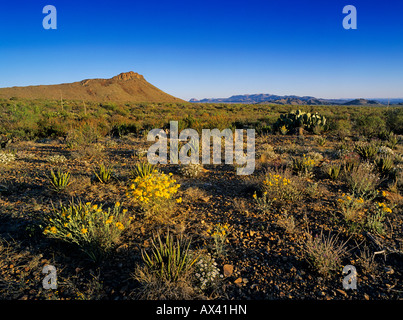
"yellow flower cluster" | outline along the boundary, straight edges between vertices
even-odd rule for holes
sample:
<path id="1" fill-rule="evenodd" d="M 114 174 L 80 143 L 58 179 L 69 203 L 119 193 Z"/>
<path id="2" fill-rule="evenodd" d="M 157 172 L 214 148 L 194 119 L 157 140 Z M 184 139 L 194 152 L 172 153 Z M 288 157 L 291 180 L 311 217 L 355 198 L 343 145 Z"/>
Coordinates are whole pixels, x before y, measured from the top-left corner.
<path id="1" fill-rule="evenodd" d="M 114 226 L 121 231 L 125 229 L 125 225 L 121 222 L 127 212 L 127 209 L 120 210 L 121 206 L 119 202 L 116 202 L 112 212 L 109 210 L 105 212 L 102 208 L 95 204 L 93 206 L 90 202 L 84 203 L 74 204 L 67 207 L 62 206 L 61 210 L 55 210 L 48 220 L 48 226 L 44 229 L 43 233 L 52 235 L 53 237 L 60 238 L 71 241 L 81 237 L 89 237 L 98 232 L 100 228 L 105 229 L 105 232 L 111 232 L 109 225 L 115 220 Z M 131 221 L 132 217 L 128 219 Z"/>
<path id="2" fill-rule="evenodd" d="M 151 201 L 158 199 L 169 199 L 175 194 L 176 194 L 181 184 L 177 184 L 175 179 L 172 178 L 172 174 L 167 175 L 163 173 L 158 172 L 154 172 L 144 177 L 137 177 L 133 182 L 129 188 L 129 190 L 126 195 L 141 203 L 147 204 Z M 181 203 L 181 197 L 176 201 Z"/>
<path id="3" fill-rule="evenodd" d="M 287 186 L 289 183 L 290 185 L 290 180 L 277 174 L 268 173 L 267 177 L 266 178 L 263 182 L 264 185 L 270 187 L 275 187 L 282 186 L 280 185 Z"/>
<path id="4" fill-rule="evenodd" d="M 382 203 L 378 202 L 377 203 L 378 207 L 381 209 L 382 209 L 383 212 L 388 213 L 392 213 L 392 209 L 388 207 L 385 203 L 381 202 Z"/>
<path id="5" fill-rule="evenodd" d="M 304 154 L 303 153 L 302 164 L 303 166 L 308 167 L 313 167 L 315 164 L 315 160 L 309 157 L 305 157 L 307 156 Z"/>
<path id="6" fill-rule="evenodd" d="M 341 197 L 337 199 L 338 206 L 340 209 L 346 221 L 362 222 L 365 217 L 367 211 L 364 207 L 365 202 L 362 197 L 357 198 L 352 195 L 347 194 L 343 193 Z"/>
<path id="7" fill-rule="evenodd" d="M 218 237 L 223 238 L 228 235 L 229 226 L 227 223 L 223 224 L 219 223 L 214 226 L 214 231 L 212 234 L 210 229 L 207 230 L 207 232 L 213 237 Z"/>
<path id="8" fill-rule="evenodd" d="M 353 201 L 359 204 L 363 204 L 364 203 L 364 199 L 362 197 L 358 198 L 351 198 L 351 196 L 344 193 L 343 193 L 341 198 L 338 198 L 337 201 L 342 204 L 344 203 L 348 203 L 352 201 Z"/>

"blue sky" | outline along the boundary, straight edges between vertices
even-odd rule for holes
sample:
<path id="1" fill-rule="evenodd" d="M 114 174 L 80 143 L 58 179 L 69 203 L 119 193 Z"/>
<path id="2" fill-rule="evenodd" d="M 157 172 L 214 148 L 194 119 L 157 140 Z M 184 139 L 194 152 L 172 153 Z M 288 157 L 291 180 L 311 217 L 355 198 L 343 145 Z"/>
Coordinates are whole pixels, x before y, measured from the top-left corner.
<path id="1" fill-rule="evenodd" d="M 57 0 L 37 1 L 0 1 L 0 87 L 64 83 L 90 78 L 109 78 L 121 72 L 134 71 L 144 75 L 149 82 L 170 94 L 187 100 L 191 98 L 226 97 L 236 94 L 261 93 L 307 95 L 324 98 L 403 98 L 403 1 L 341 0 L 324 0 L 274 1 L 270 0 L 226 1 L 215 0 L 125 1 L 61 1 Z M 57 30 L 46 30 L 42 28 L 43 6 L 51 4 L 57 8 Z M 357 9 L 357 30 L 345 30 L 341 24 L 345 16 L 342 12 L 344 5 L 354 5 Z"/>

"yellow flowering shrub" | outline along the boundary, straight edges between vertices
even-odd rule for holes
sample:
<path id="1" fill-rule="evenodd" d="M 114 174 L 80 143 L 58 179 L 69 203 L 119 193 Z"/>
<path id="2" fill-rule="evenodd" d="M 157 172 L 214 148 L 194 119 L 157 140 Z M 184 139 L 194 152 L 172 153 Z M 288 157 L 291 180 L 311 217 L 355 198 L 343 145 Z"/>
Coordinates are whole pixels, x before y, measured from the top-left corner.
<path id="1" fill-rule="evenodd" d="M 229 226 L 227 223 L 223 224 L 219 223 L 215 225 L 214 224 L 214 228 L 212 232 L 209 228 L 207 232 L 214 240 L 214 244 L 216 253 L 219 257 L 225 254 L 225 243 L 229 234 Z"/>
<path id="2" fill-rule="evenodd" d="M 342 196 L 337 199 L 337 205 L 343 214 L 346 221 L 350 223 L 350 227 L 359 231 L 363 229 L 366 229 L 379 234 L 385 234 L 384 221 L 386 215 L 392 213 L 392 208 L 391 208 L 383 202 L 378 202 L 372 203 L 368 200 L 366 201 L 361 197 L 358 198 L 353 195 L 345 194 L 343 192 Z"/>
<path id="3" fill-rule="evenodd" d="M 171 172 L 169 175 L 159 172 L 153 172 L 145 176 L 139 176 L 133 180 L 125 196 L 127 196 L 140 206 L 148 216 L 161 212 L 165 208 L 169 208 L 172 203 L 181 203 L 182 198 L 175 199 L 175 194 L 177 193 L 180 186 L 173 178 Z"/>
<path id="4" fill-rule="evenodd" d="M 291 165 L 294 172 L 294 173 L 301 174 L 307 174 L 312 171 L 313 168 L 316 164 L 315 160 L 310 157 L 303 154 L 303 157 L 297 157 L 292 159 L 292 163 Z"/>
<path id="5" fill-rule="evenodd" d="M 43 232 L 47 236 L 76 244 L 94 261 L 101 257 L 111 249 L 119 241 L 121 234 L 129 225 L 133 217 L 129 217 L 127 213 L 127 209 L 123 209 L 120 203 L 116 202 L 113 208 L 109 208 L 105 210 L 100 206 L 88 202 L 84 204 L 80 202 L 76 204 L 73 202 L 67 206 L 61 205 L 60 209 L 53 208 L 52 212 L 44 217 L 46 226 Z"/>
<path id="6" fill-rule="evenodd" d="M 342 196 L 337 199 L 337 204 L 344 217 L 346 221 L 353 221 L 360 222 L 364 217 L 366 210 L 367 209 L 364 209 L 365 202 L 363 198 L 361 197 L 357 198 L 353 195 L 351 195 L 343 193 Z"/>
<path id="7" fill-rule="evenodd" d="M 368 216 L 365 224 L 366 228 L 373 232 L 377 233 L 381 235 L 385 233 L 385 227 L 383 221 L 385 220 L 385 216 L 388 214 L 392 213 L 392 209 L 382 202 L 377 202 L 375 203 L 374 203 Z"/>
<path id="8" fill-rule="evenodd" d="M 304 191 L 300 182 L 300 177 L 292 177 L 290 171 L 285 171 L 281 173 L 268 172 L 265 177 L 263 181 L 262 186 L 263 195 L 261 200 L 255 193 L 253 196 L 257 203 L 259 207 L 262 206 L 268 208 L 275 201 L 284 201 L 288 200 L 295 201 L 299 200 L 303 197 Z"/>

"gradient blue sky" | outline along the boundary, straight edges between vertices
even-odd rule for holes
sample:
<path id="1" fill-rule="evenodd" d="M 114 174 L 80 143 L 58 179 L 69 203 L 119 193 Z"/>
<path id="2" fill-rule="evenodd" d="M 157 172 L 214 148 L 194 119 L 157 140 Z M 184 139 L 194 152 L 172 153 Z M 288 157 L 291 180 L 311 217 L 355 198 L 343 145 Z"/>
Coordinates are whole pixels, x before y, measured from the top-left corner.
<path id="1" fill-rule="evenodd" d="M 227 97 L 235 94 L 260 93 L 307 95 L 324 98 L 403 98 L 403 1 L 326 0 L 274 1 L 270 0 L 226 1 L 215 0 L 125 1 L 61 1 L 57 0 L 37 1 L 0 1 L 0 87 L 64 83 L 90 78 L 109 78 L 121 72 L 134 71 L 144 75 L 148 81 L 163 90 L 182 99 L 216 97 Z M 343 7 L 350 4 L 357 7 L 358 30 L 346 30 L 342 28 Z M 57 8 L 58 30 L 43 30 L 43 7 L 50 4 Z"/>

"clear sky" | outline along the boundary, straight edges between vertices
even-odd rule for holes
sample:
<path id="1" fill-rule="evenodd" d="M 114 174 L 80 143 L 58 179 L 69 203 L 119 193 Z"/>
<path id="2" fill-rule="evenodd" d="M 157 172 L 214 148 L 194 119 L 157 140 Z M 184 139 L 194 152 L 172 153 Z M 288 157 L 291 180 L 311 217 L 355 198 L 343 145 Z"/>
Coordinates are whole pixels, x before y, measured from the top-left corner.
<path id="1" fill-rule="evenodd" d="M 184 99 L 197 98 L 227 97 L 236 94 L 268 93 L 282 95 L 308 95 L 320 98 L 403 98 L 403 0 L 374 1 L 370 0 L 246 0 L 240 1 L 202 0 L 82 1 L 37 0 L 13 1 L 0 0 L 0 87 L 71 82 L 89 78 L 109 78 L 122 72 L 133 71 L 142 74 L 149 82 L 170 94 Z M 45 5 L 54 5 L 57 10 L 57 30 L 45 30 L 42 26 L 43 15 L 42 10 Z M 354 5 L 357 10 L 357 30 L 344 30 L 342 23 L 345 16 L 342 12 L 344 5 Z"/>

